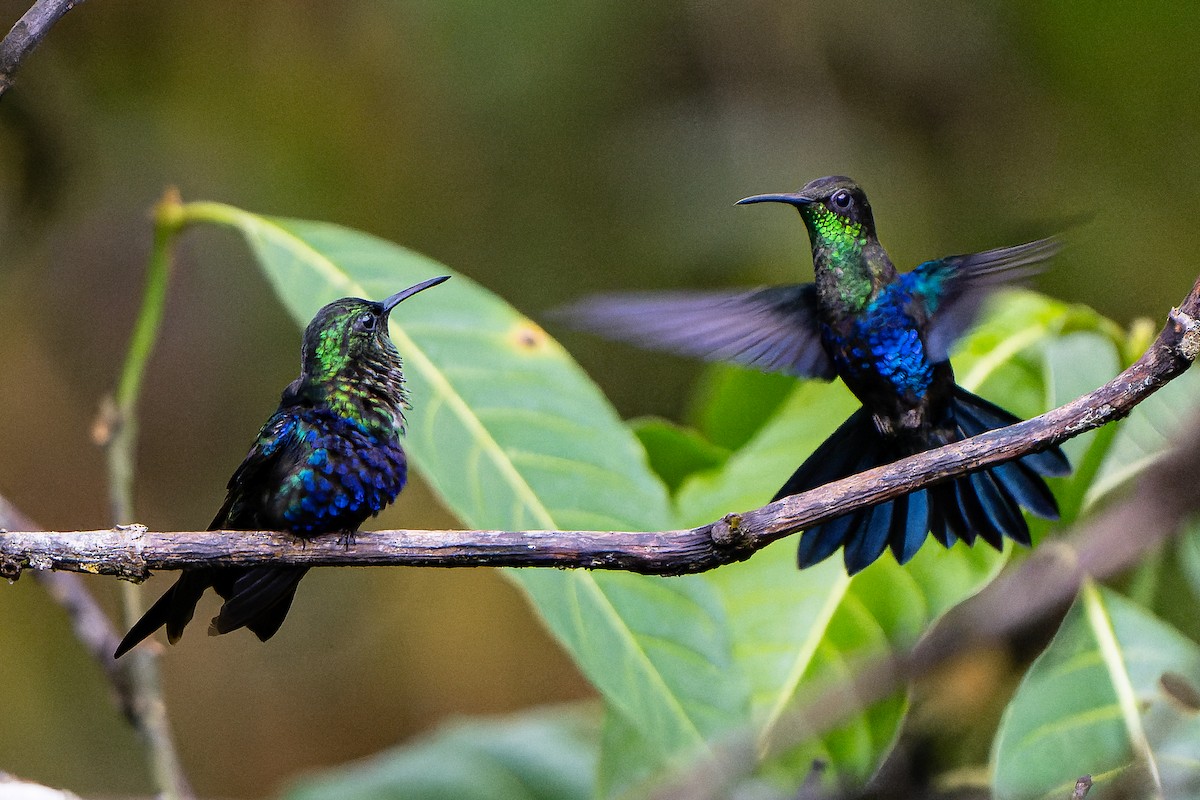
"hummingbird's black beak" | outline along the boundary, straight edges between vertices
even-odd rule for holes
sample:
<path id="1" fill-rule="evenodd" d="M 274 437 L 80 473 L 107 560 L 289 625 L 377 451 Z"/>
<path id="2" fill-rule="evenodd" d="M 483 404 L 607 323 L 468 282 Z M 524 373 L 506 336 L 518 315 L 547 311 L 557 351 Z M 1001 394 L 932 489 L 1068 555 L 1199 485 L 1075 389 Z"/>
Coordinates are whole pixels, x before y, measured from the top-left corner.
<path id="1" fill-rule="evenodd" d="M 798 192 L 794 193 L 766 194 L 747 197 L 737 201 L 737 205 L 765 202 L 777 202 L 789 204 L 798 207 L 810 204 L 814 202 L 814 198 L 808 196 L 802 193 Z"/>
<path id="2" fill-rule="evenodd" d="M 433 278 L 417 284 L 401 291 L 389 297 L 382 302 L 383 311 L 386 316 L 393 308 L 406 299 L 426 289 L 444 282 L 452 276 L 446 275 Z"/>

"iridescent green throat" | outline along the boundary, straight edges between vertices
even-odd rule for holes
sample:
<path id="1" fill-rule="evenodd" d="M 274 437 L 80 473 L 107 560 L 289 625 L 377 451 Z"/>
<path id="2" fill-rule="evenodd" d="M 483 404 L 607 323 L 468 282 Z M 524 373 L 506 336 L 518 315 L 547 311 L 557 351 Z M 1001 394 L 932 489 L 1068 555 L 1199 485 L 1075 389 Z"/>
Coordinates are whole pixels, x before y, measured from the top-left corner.
<path id="1" fill-rule="evenodd" d="M 870 235 L 863 224 L 834 213 L 820 203 L 802 208 L 801 212 L 812 241 L 815 274 L 819 297 L 826 308 L 837 308 L 852 311 L 862 310 L 868 304 L 879 281 L 879 269 L 874 269 L 868 252 L 871 240 Z"/>
<path id="2" fill-rule="evenodd" d="M 356 355 L 351 350 L 351 338 L 336 325 L 318 331 L 312 355 L 307 360 L 302 381 L 305 385 L 304 394 L 315 404 L 324 406 L 336 415 L 354 423 L 366 432 L 396 435 L 403 434 L 405 424 L 404 411 L 409 406 L 400 356 L 385 333 L 371 341 L 366 333 L 355 343 L 361 352 Z"/>
<path id="3" fill-rule="evenodd" d="M 403 434 L 405 425 L 404 409 L 409 408 L 401 370 L 377 371 L 370 368 L 376 365 L 368 364 L 359 374 L 345 375 L 325 387 L 325 405 L 334 414 L 354 423 L 368 433 L 396 436 Z"/>

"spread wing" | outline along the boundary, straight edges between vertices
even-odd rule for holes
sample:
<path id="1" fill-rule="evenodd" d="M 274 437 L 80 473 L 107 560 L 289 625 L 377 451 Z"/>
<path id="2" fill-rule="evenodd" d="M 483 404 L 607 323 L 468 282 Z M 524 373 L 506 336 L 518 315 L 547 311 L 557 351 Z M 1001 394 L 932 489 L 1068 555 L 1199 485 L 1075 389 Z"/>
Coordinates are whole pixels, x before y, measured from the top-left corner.
<path id="1" fill-rule="evenodd" d="M 929 320 L 926 332 L 926 348 L 932 360 L 938 362 L 947 359 L 950 347 L 972 324 L 983 302 L 993 291 L 1007 284 L 1019 283 L 1044 270 L 1045 262 L 1061 250 L 1062 241 L 1055 236 L 1019 245 L 924 262 L 901 277 L 913 295 L 922 301 Z"/>
<path id="2" fill-rule="evenodd" d="M 816 289 L 812 283 L 737 292 L 687 292 L 608 294 L 589 297 L 553 312 L 553 317 L 577 328 L 633 344 L 711 360 L 732 361 L 755 368 L 829 380 L 834 377 L 834 368 L 822 345 L 817 320 Z"/>

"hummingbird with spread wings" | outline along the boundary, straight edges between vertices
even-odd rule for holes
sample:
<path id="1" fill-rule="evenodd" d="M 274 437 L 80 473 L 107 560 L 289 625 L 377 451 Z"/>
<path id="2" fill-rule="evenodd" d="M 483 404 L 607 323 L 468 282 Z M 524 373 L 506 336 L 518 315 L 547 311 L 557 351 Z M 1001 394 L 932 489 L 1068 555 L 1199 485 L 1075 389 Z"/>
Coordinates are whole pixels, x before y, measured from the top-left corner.
<path id="1" fill-rule="evenodd" d="M 813 180 L 797 192 L 746 197 L 739 204 L 774 202 L 797 208 L 811 240 L 815 282 L 746 291 L 603 295 L 585 299 L 560 313 L 569 324 L 638 345 L 824 380 L 841 378 L 863 405 L 809 456 L 774 496 L 778 499 L 914 454 L 1018 422 L 1018 417 L 957 385 L 949 359 L 950 347 L 971 325 L 986 297 L 998 287 L 1033 276 L 1061 247 L 1055 238 L 924 262 L 908 272 L 899 274 L 877 237 L 871 207 L 863 190 L 848 177 L 834 176 Z M 959 539 L 971 545 L 979 538 L 1000 550 L 1004 537 L 1029 546 L 1030 532 L 1021 507 L 1042 518 L 1057 519 L 1059 508 L 1043 477 L 1068 475 L 1071 466 L 1060 449 L 1053 447 L 1020 459 L 954 478 L 809 528 L 801 536 L 798 558 L 801 569 L 821 561 L 843 547 L 846 570 L 852 575 L 873 563 L 888 547 L 901 565 L 913 557 L 930 534 L 947 548 Z"/>

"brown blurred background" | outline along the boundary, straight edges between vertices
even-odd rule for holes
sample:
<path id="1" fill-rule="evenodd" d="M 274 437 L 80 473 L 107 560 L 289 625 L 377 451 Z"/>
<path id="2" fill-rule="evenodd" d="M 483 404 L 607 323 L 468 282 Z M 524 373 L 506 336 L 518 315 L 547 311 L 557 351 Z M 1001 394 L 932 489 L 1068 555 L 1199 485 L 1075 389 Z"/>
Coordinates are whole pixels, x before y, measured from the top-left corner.
<path id="1" fill-rule="evenodd" d="M 589 0 L 573 3 L 200 1 L 93 0 L 72 11 L 25 64 L 0 110 L 0 492 L 48 528 L 106 527 L 105 470 L 88 430 L 99 400 L 114 383 L 136 309 L 149 237 L 148 209 L 166 187 L 268 213 L 333 221 L 383 236 L 446 262 L 533 314 L 588 290 L 767 283 L 808 276 L 807 241 L 794 214 L 731 205 L 746 194 L 792 189 L 819 174 L 850 173 L 869 191 L 885 243 L 899 263 L 1004 244 L 1075 223 L 1073 245 L 1039 286 L 1125 320 L 1162 314 L 1191 286 L 1199 194 L 1200 12 L 1189 2 L 1123 8 L 1089 2 L 921 3 L 901 14 L 886 0 L 840 3 Z M 162 662 L 182 755 L 199 792 L 210 797 L 258 797 L 277 790 L 290 775 L 375 752 L 454 715 L 498 712 L 589 695 L 588 688 L 501 576 L 489 571 L 325 570 L 310 576 L 285 629 L 266 647 L 247 635 L 210 639 L 197 627 Z M 142 409 L 138 520 L 156 529 L 195 529 L 208 524 L 229 475 L 297 368 L 299 332 L 276 303 L 240 241 L 223 231 L 195 230 L 184 241 Z M 148 792 L 141 751 L 57 609 L 31 579 L 0 589 L 0 769 L 90 795 Z M 684 416 L 697 365 L 562 335 L 624 413 Z M 440 527 L 455 523 L 418 481 L 377 526 Z M 12 24 L 28 4 L 0 0 L 0 26 Z M 114 582 L 94 579 L 93 588 L 115 610 Z"/>

